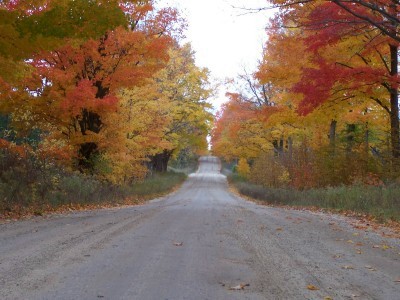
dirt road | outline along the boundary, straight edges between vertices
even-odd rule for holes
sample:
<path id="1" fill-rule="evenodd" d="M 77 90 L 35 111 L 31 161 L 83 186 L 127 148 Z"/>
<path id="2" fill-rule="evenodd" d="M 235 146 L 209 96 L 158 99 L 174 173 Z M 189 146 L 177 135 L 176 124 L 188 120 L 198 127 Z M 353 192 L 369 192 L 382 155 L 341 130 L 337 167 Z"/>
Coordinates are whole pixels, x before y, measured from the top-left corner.
<path id="1" fill-rule="evenodd" d="M 325 299 L 400 299 L 400 263 L 400 247 L 398 239 L 385 237 L 369 229 L 356 229 L 346 217 L 301 211 L 287 210 L 256 205 L 229 193 L 225 177 L 219 173 L 219 163 L 215 157 L 203 157 L 198 172 L 192 175 L 179 191 L 165 198 L 155 200 L 143 206 L 56 215 L 0 225 L 0 299 Z M 241 285 L 250 284 L 242 290 L 229 289 Z"/>

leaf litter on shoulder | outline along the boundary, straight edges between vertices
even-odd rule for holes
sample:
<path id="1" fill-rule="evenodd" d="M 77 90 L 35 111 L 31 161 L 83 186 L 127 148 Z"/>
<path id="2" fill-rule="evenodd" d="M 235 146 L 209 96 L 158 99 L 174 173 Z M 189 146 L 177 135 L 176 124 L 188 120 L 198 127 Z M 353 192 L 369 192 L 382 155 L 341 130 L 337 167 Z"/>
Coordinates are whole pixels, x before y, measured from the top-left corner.
<path id="1" fill-rule="evenodd" d="M 248 283 L 243 283 L 236 286 L 230 287 L 229 286 L 229 290 L 239 291 L 240 290 L 244 290 L 246 286 L 247 287 L 248 287 L 251 285 Z"/>

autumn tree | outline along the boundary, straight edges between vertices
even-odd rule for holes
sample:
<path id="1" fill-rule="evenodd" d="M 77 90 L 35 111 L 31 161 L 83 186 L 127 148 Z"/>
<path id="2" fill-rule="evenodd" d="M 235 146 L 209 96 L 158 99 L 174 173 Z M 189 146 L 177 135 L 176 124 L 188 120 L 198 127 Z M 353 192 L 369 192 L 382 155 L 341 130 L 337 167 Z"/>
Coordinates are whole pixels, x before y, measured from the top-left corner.
<path id="1" fill-rule="evenodd" d="M 159 152 L 151 157 L 150 166 L 154 170 L 163 172 L 167 170 L 167 164 L 172 155 L 177 154 L 182 150 L 190 148 L 195 153 L 200 153 L 208 148 L 206 138 L 209 132 L 213 117 L 210 111 L 211 106 L 206 100 L 211 96 L 213 91 L 208 78 L 208 69 L 196 67 L 194 59 L 194 54 L 189 43 L 182 46 L 175 44 L 169 51 L 170 59 L 166 67 L 161 70 L 154 76 L 154 80 L 160 93 L 164 97 L 168 99 L 169 105 L 167 113 L 170 117 L 171 121 L 164 132 L 164 144 L 168 144 L 168 147 L 159 147 Z"/>
<path id="2" fill-rule="evenodd" d="M 31 15 L 40 19 L 31 21 L 40 25 L 43 19 L 43 26 L 38 27 L 47 31 L 48 24 L 59 19 L 89 21 L 93 18 L 97 18 L 96 9 L 118 12 L 120 24 L 107 19 L 112 16 L 102 19 L 108 27 L 99 27 L 103 32 L 90 36 L 90 29 L 80 36 L 69 37 L 63 32 L 50 32 L 58 38 L 63 38 L 64 44 L 49 51 L 40 47 L 22 60 L 32 72 L 25 79 L 13 84 L 3 81 L 4 91 L 1 95 L 7 100 L 3 102 L 4 112 L 12 114 L 14 124 L 21 127 L 34 126 L 45 132 L 48 140 L 69 151 L 77 151 L 80 170 L 93 169 L 93 161 L 105 146 L 110 147 L 115 146 L 104 133 L 111 132 L 111 128 L 118 129 L 118 115 L 113 113 L 121 107 L 119 97 L 121 88 L 129 88 L 144 86 L 155 73 L 164 67 L 169 58 L 167 51 L 181 29 L 176 11 L 172 9 L 165 9 L 155 12 L 150 1 L 139 1 L 125 2 L 121 5 L 115 1 L 83 1 L 76 4 L 66 0 L 54 8 L 45 6 L 42 12 Z M 78 19 L 73 13 L 79 14 L 79 8 L 83 12 Z M 110 115 L 115 115 L 115 119 L 111 119 Z M 84 14 L 90 10 L 89 16 Z M 27 19 L 31 17 L 29 13 Z"/>
<path id="3" fill-rule="evenodd" d="M 382 167 L 391 170 L 385 161 L 384 150 L 390 147 L 392 156 L 396 162 L 395 148 L 397 144 L 392 135 L 399 127 L 392 124 L 399 118 L 395 108 L 391 110 L 398 85 L 398 76 L 394 73 L 392 45 L 396 41 L 369 20 L 362 20 L 331 1 L 272 1 L 281 9 L 268 28 L 269 36 L 256 77 L 241 77 L 242 81 L 246 83 L 234 97 L 240 105 L 235 105 L 230 101 L 219 114 L 213 134 L 213 150 L 226 158 L 248 157 L 246 151 L 253 141 L 258 140 L 258 145 L 273 145 L 263 151 L 252 152 L 253 161 L 250 179 L 272 185 L 287 184 L 300 188 L 341 184 L 349 184 L 374 172 L 382 173 Z M 254 95 L 254 79 L 258 80 L 260 86 L 267 84 L 272 93 L 275 112 L 271 114 L 271 109 L 256 109 L 260 103 Z M 253 115 L 244 103 L 253 103 Z M 390 27 L 390 23 L 382 19 L 380 23 Z M 389 128 L 391 133 L 387 143 L 386 132 Z M 275 172 L 272 177 L 262 171 Z M 263 180 L 269 177 L 269 183 Z"/>
<path id="4" fill-rule="evenodd" d="M 373 85 L 386 89 L 387 96 L 382 95 L 378 97 L 369 92 L 370 98 L 378 104 L 389 114 L 390 120 L 392 156 L 395 160 L 400 157 L 399 113 L 398 102 L 398 86 L 399 82 L 398 65 L 398 56 L 400 23 L 398 18 L 400 7 L 398 1 L 391 0 L 371 1 L 357 1 L 328 0 L 324 1 L 270 1 L 277 7 L 282 9 L 281 23 L 276 25 L 286 27 L 296 27 L 312 33 L 308 40 L 310 44 L 309 48 L 313 51 L 323 51 L 325 45 L 330 47 L 353 39 L 355 36 L 362 40 L 362 45 L 357 42 L 361 48 L 349 51 L 348 58 L 354 58 L 363 60 L 364 65 L 355 67 L 346 61 L 328 62 L 319 61 L 326 64 L 313 69 L 314 76 L 321 78 L 325 74 L 330 74 L 331 85 L 336 82 L 332 74 L 336 76 L 337 82 L 341 79 L 357 77 L 361 82 L 358 87 Z M 319 102 L 326 100 L 329 89 L 325 83 L 325 89 L 318 88 L 323 94 L 319 97 Z M 308 103 L 308 109 L 315 107 L 316 103 L 306 97 L 303 103 Z M 371 59 L 371 55 L 377 56 L 377 59 Z M 317 70 L 321 71 L 318 76 Z"/>

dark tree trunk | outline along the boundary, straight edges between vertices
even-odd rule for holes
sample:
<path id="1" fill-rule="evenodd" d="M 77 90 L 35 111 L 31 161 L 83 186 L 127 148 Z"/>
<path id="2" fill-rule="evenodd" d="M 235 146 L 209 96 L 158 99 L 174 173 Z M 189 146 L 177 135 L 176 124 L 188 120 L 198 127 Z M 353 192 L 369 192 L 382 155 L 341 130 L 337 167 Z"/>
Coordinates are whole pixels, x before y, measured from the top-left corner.
<path id="1" fill-rule="evenodd" d="M 336 142 L 336 132 L 337 122 L 336 120 L 332 120 L 330 125 L 329 138 L 330 146 L 332 150 L 335 150 Z"/>
<path id="2" fill-rule="evenodd" d="M 370 136 L 369 125 L 367 121 L 365 128 L 364 141 L 364 147 L 366 155 L 370 154 L 369 153 L 369 144 Z"/>
<path id="3" fill-rule="evenodd" d="M 89 142 L 80 145 L 79 154 L 79 159 L 78 163 L 80 171 L 88 170 L 92 170 L 94 166 L 93 167 L 93 162 L 91 158 L 93 157 L 93 154 L 97 153 L 98 148 L 96 144 L 97 143 Z"/>
<path id="4" fill-rule="evenodd" d="M 398 108 L 399 103 L 398 96 L 399 96 L 398 89 L 396 85 L 392 84 L 392 86 L 390 89 L 390 102 L 391 110 L 390 114 L 391 132 L 391 139 L 392 155 L 395 161 L 400 157 L 400 143 L 399 120 L 399 106 Z M 398 75 L 398 45 L 390 45 L 391 63 L 391 70 L 390 74 L 394 77 Z"/>
<path id="5" fill-rule="evenodd" d="M 83 109 L 82 114 L 78 120 L 81 133 L 84 136 L 88 134 L 88 131 L 95 133 L 99 133 L 101 131 L 103 124 L 101 120 L 101 117 L 98 113 L 92 112 L 87 109 Z M 78 162 L 79 168 L 82 172 L 88 170 L 92 171 L 94 166 L 93 163 L 93 158 L 98 152 L 98 145 L 94 142 L 88 142 L 80 145 L 79 152 L 79 160 Z M 102 71 L 102 68 L 97 69 L 94 64 L 96 64 L 90 56 L 85 61 L 84 69 L 86 76 L 83 76 L 87 79 L 92 80 L 96 77 L 96 73 Z M 97 88 L 95 97 L 99 102 L 111 92 L 109 86 L 105 85 L 103 80 L 97 80 L 92 85 Z M 108 34 L 105 34 L 100 40 L 100 44 L 98 48 L 98 51 L 101 56 L 105 56 L 105 42 L 108 38 Z"/>
<path id="6" fill-rule="evenodd" d="M 162 173 L 167 171 L 167 168 L 169 160 L 170 159 L 173 152 L 172 150 L 164 150 L 163 152 L 155 155 L 151 157 L 150 164 L 150 166 L 151 170 Z"/>
<path id="7" fill-rule="evenodd" d="M 82 118 L 79 122 L 80 130 L 83 135 L 87 135 L 87 130 L 96 133 L 100 133 L 102 123 L 99 115 L 84 109 L 82 113 Z M 87 170 L 89 169 L 93 169 L 93 163 L 91 160 L 94 154 L 98 153 L 98 148 L 96 143 L 92 142 L 87 142 L 89 143 L 84 143 L 80 145 L 79 154 L 79 159 L 78 164 L 81 171 Z"/>

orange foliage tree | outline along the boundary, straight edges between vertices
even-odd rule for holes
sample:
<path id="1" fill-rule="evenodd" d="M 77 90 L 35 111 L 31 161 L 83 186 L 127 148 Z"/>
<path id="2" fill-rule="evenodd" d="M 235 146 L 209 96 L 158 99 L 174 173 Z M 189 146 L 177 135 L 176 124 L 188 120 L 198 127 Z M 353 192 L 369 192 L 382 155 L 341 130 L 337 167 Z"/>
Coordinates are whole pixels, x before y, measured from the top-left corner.
<path id="1" fill-rule="evenodd" d="M 252 173 L 261 172 L 265 167 L 265 161 L 271 160 L 270 169 L 280 170 L 276 177 L 298 188 L 352 183 L 359 177 L 369 177 L 370 172 L 396 176 L 396 164 L 400 146 L 399 139 L 398 95 L 399 77 L 397 69 L 399 21 L 398 17 L 399 5 L 394 1 L 378 1 L 383 5 L 377 6 L 370 1 L 283 1 L 271 1 L 280 10 L 269 26 L 269 39 L 266 44 L 262 61 L 255 76 L 261 86 L 268 86 L 276 112 L 270 116 L 270 108 L 263 112 L 268 118 L 262 123 L 258 117 L 257 125 L 264 130 L 254 130 L 254 126 L 246 128 L 244 120 L 235 129 L 229 120 L 234 123 L 238 115 L 248 113 L 244 106 L 238 108 L 239 114 L 231 109 L 233 104 L 228 103 L 218 117 L 214 131 L 213 144 L 215 152 L 229 159 L 243 157 L 244 152 L 235 139 L 241 131 L 241 139 L 247 147 L 253 139 L 264 140 L 264 145 L 269 145 L 270 154 L 256 153 L 252 165 Z M 385 152 L 390 153 L 391 160 L 386 160 Z M 224 143 L 230 146 L 228 151 L 223 147 Z M 277 162 L 284 168 L 274 167 Z"/>
<path id="2" fill-rule="evenodd" d="M 41 133 L 40 144 L 37 148 L 43 155 L 61 158 L 83 172 L 102 174 L 116 182 L 133 177 L 143 177 L 146 172 L 146 160 L 158 151 L 172 146 L 166 136 L 175 120 L 175 127 L 180 121 L 179 116 L 173 117 L 173 107 L 177 106 L 162 89 L 156 74 L 167 68 L 171 55 L 171 49 L 178 45 L 186 25 L 175 8 L 154 9 L 153 0 L 113 1 L 39 1 L 26 1 L 3 1 L 0 5 L 0 67 L 0 107 L 0 114 L 9 116 L 12 130 L 21 136 L 27 135 L 33 128 Z M 205 111 L 208 93 L 205 89 L 196 97 L 194 90 L 195 84 L 183 77 L 181 91 L 190 98 L 190 106 L 179 112 L 188 114 L 188 120 L 182 120 L 181 132 L 188 127 L 185 133 L 188 139 L 207 135 L 210 118 Z M 200 81 L 199 87 L 207 80 L 207 73 L 196 69 L 190 53 L 185 66 L 194 69 L 189 72 L 193 82 Z M 195 117 L 203 111 L 204 117 Z"/>

